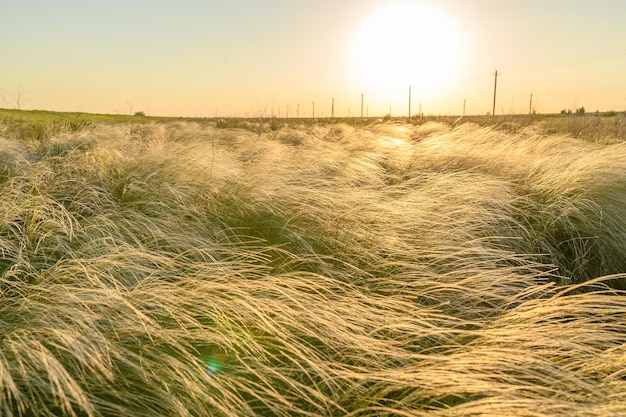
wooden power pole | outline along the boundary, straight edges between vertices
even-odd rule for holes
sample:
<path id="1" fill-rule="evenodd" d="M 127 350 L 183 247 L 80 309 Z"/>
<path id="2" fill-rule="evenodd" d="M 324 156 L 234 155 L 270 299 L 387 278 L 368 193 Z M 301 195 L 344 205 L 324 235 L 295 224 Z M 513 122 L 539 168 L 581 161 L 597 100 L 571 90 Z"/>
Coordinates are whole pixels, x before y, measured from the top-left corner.
<path id="1" fill-rule="evenodd" d="M 361 93 L 361 118 L 363 118 L 363 107 L 364 99 L 364 95 L 365 94 Z"/>
<path id="2" fill-rule="evenodd" d="M 410 119 L 411 115 L 411 86 L 409 86 L 408 89 L 408 116 Z"/>
<path id="3" fill-rule="evenodd" d="M 498 71 L 496 70 L 494 74 L 494 93 L 493 100 L 492 117 L 495 117 L 496 98 L 497 83 Z"/>

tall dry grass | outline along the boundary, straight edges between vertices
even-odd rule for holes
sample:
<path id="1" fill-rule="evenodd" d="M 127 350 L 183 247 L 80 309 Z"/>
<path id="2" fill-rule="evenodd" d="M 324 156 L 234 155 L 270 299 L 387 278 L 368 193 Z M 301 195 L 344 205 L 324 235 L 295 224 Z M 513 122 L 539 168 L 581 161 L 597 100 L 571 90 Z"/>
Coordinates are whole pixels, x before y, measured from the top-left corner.
<path id="1" fill-rule="evenodd" d="M 128 127 L 100 125 L 89 131 L 61 133 L 47 141 L 0 138 L 0 414 L 7 416 L 204 416 L 208 415 L 493 416 L 618 415 L 626 413 L 626 300 L 622 291 L 626 280 L 626 146 L 618 143 L 589 143 L 566 136 L 544 136 L 531 128 L 514 135 L 466 124 L 453 129 L 440 124 L 409 125 L 383 124 L 357 128 L 345 125 L 293 126 L 262 133 L 172 122 Z"/>

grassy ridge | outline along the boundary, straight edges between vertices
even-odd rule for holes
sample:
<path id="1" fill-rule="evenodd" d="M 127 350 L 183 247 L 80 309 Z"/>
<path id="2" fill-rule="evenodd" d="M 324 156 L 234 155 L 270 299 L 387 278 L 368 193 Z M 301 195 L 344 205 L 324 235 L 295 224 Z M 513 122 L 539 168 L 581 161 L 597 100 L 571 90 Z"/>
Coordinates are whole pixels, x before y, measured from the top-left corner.
<path id="1" fill-rule="evenodd" d="M 589 143 L 564 135 L 547 137 L 532 126 L 514 134 L 465 123 L 454 129 L 434 122 L 421 125 L 383 124 L 365 127 L 306 125 L 265 130 L 220 129 L 188 123 L 96 126 L 86 130 L 63 129 L 45 140 L 30 137 L 0 140 L 0 415 L 58 415 L 97 416 L 384 415 L 608 415 L 625 413 L 626 319 L 625 283 L 626 149 L 623 143 Z"/>

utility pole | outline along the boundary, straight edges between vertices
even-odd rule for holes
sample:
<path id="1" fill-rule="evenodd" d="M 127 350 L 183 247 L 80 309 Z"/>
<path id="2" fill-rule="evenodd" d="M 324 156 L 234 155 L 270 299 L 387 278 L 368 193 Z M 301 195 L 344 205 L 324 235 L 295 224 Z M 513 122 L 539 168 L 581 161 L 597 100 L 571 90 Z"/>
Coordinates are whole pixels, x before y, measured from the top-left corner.
<path id="1" fill-rule="evenodd" d="M 496 70 L 494 74 L 494 95 L 493 100 L 492 117 L 495 117 L 496 98 L 497 83 L 498 71 Z"/>
<path id="2" fill-rule="evenodd" d="M 531 94 L 530 97 L 529 111 L 529 115 L 532 115 L 532 104 L 533 94 Z"/>
<path id="3" fill-rule="evenodd" d="M 365 94 L 361 93 L 361 118 L 363 118 L 363 107 L 364 99 L 364 95 Z"/>
<path id="4" fill-rule="evenodd" d="M 408 116 L 410 119 L 411 115 L 411 87 L 409 84 L 408 93 Z"/>
<path id="5" fill-rule="evenodd" d="M 333 96 L 332 98 L 331 113 L 331 117 L 334 118 L 334 100 L 335 100 Z"/>
<path id="6" fill-rule="evenodd" d="M 312 104 L 313 104 L 312 111 L 312 117 L 315 118 L 315 101 L 313 101 Z"/>
<path id="7" fill-rule="evenodd" d="M 465 116 L 466 108 L 466 99 L 464 99 L 463 104 L 463 111 L 462 115 Z"/>

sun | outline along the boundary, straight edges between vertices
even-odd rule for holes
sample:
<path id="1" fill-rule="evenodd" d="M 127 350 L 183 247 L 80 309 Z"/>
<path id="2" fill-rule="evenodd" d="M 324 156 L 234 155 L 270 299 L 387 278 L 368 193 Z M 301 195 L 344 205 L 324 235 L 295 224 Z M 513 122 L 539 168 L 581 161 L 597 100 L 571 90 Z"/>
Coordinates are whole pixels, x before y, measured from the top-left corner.
<path id="1" fill-rule="evenodd" d="M 367 91 L 389 92 L 404 91 L 409 85 L 421 93 L 430 92 L 437 89 L 448 79 L 457 73 L 462 47 L 458 30 L 451 19 L 440 10 L 418 2 L 405 2 L 386 5 L 375 11 L 366 19 L 357 31 L 352 48 L 352 72 L 355 82 Z"/>

